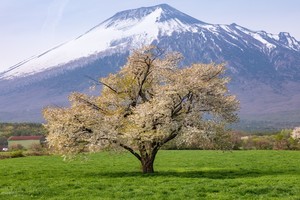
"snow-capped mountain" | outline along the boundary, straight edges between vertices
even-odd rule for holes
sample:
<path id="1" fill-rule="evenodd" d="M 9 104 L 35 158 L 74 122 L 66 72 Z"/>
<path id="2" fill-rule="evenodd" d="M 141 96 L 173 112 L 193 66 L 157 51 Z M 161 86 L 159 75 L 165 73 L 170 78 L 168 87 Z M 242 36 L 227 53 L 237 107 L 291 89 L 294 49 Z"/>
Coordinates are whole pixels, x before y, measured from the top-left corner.
<path id="1" fill-rule="evenodd" d="M 130 49 L 149 44 L 154 42 L 158 44 L 163 38 L 183 34 L 191 34 L 195 37 L 200 37 L 203 46 L 208 43 L 213 43 L 214 54 L 222 54 L 222 50 L 227 50 L 226 45 L 231 48 L 235 48 L 242 52 L 247 49 L 252 48 L 262 53 L 269 54 L 272 50 L 283 48 L 294 51 L 300 51 L 300 43 L 294 38 L 287 33 L 272 34 L 261 31 L 252 31 L 235 24 L 227 25 L 215 25 L 202 22 L 183 13 L 165 4 L 157 6 L 124 11 L 116 14 L 112 17 L 77 38 L 49 50 L 37 56 L 32 57 L 17 64 L 6 71 L 2 72 L 0 77 L 3 79 L 9 79 L 26 76 L 63 66 L 64 70 L 84 66 L 86 63 L 75 62 L 88 58 L 98 59 L 98 55 L 105 52 L 113 52 L 111 54 L 118 52 L 124 52 Z M 68 62 L 72 64 L 65 67 Z M 215 59 L 209 58 L 211 60 Z"/>
<path id="2" fill-rule="evenodd" d="M 203 23 L 176 10 L 166 5 L 161 5 L 153 7 L 126 11 L 118 13 L 79 37 L 64 44 L 60 45 L 41 54 L 28 59 L 12 67 L 7 72 L 2 72 L 1 77 L 5 79 L 11 79 L 17 77 L 23 77 L 54 68 L 56 68 L 75 61 L 97 55 L 97 54 L 110 51 L 114 52 L 119 51 L 126 51 L 130 48 L 134 48 L 143 45 L 149 44 L 163 36 L 170 36 L 174 32 L 196 32 L 199 25 L 203 24 Z M 80 66 L 80 64 L 67 67 L 69 68 L 74 68 Z"/>
<path id="3" fill-rule="evenodd" d="M 72 91 L 88 91 L 89 83 L 87 76 L 96 78 L 118 70 L 125 62 L 127 57 L 131 50 L 144 45 L 153 44 L 157 45 L 164 49 L 181 52 L 185 58 L 183 65 L 198 62 L 227 62 L 228 73 L 233 79 L 231 86 L 232 92 L 237 92 L 242 102 L 242 113 L 270 113 L 280 111 L 284 111 L 289 107 L 293 110 L 300 105 L 296 97 L 300 97 L 300 89 L 297 85 L 300 80 L 300 43 L 288 33 L 271 34 L 264 31 L 253 31 L 233 23 L 229 25 L 211 24 L 200 21 L 177 10 L 165 4 L 155 6 L 129 10 L 120 12 L 96 26 L 82 35 L 41 54 L 30 58 L 15 65 L 5 71 L 0 72 L 0 103 L 6 107 L 0 109 L 0 120 L 11 120 L 15 121 L 22 120 L 41 120 L 40 111 L 42 107 L 51 104 L 64 105 L 67 100 L 66 96 Z M 285 105 L 287 96 L 290 104 Z M 293 92 L 288 90 L 293 87 Z"/>

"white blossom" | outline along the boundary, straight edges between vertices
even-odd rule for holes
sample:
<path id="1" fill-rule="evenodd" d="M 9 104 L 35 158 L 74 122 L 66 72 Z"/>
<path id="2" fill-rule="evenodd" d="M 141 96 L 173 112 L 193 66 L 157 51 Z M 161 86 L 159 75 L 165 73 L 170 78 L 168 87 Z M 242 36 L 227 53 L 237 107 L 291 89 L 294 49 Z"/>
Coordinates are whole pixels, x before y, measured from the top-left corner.
<path id="1" fill-rule="evenodd" d="M 295 127 L 292 132 L 291 137 L 296 140 L 296 139 L 300 140 L 300 127 Z"/>

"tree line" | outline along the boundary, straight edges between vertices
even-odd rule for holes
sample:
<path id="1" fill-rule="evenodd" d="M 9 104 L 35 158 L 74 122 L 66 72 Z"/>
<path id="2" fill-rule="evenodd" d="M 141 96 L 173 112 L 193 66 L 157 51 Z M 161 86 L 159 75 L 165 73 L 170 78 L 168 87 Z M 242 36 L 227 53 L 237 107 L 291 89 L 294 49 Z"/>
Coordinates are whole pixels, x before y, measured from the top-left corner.
<path id="1" fill-rule="evenodd" d="M 215 149 L 228 150 L 300 150 L 300 138 L 293 136 L 293 129 L 283 129 L 283 130 L 271 132 L 265 131 L 253 133 L 251 132 L 237 131 L 237 130 L 224 133 L 216 140 L 207 140 L 206 138 L 202 138 L 202 140 L 195 141 L 191 144 L 187 144 L 180 141 L 175 140 L 166 145 L 164 149 L 176 149 L 180 150 L 184 149 L 207 150 L 217 150 Z"/>

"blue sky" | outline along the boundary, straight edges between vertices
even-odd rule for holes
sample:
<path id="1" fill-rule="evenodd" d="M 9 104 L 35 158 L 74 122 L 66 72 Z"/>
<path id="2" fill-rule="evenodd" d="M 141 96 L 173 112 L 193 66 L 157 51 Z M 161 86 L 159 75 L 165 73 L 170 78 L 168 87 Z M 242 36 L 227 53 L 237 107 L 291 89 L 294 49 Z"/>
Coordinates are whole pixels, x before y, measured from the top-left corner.
<path id="1" fill-rule="evenodd" d="M 270 33 L 288 32 L 298 40 L 300 40 L 300 26 L 299 22 L 300 16 L 300 0 L 193 0 L 99 0 L 0 0 L 0 70 L 11 66 L 34 55 L 39 54 L 59 44 L 72 39 L 76 37 L 110 17 L 119 11 L 134 8 L 152 6 L 157 4 L 166 3 L 181 11 L 207 23 L 218 24 L 227 24 L 236 23 L 252 30 L 264 30 Z"/>

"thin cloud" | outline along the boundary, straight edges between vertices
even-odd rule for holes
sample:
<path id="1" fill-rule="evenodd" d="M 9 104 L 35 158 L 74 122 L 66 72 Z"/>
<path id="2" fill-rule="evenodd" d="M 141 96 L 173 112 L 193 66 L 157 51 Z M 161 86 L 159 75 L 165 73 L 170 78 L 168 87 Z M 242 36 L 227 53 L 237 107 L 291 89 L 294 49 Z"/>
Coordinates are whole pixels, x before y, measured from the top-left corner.
<path id="1" fill-rule="evenodd" d="M 69 0 L 54 0 L 49 6 L 48 8 L 47 15 L 42 27 L 41 32 L 42 35 L 46 34 L 51 36 L 52 37 L 54 36 L 57 28 L 62 18 L 65 8 L 69 2 Z"/>

